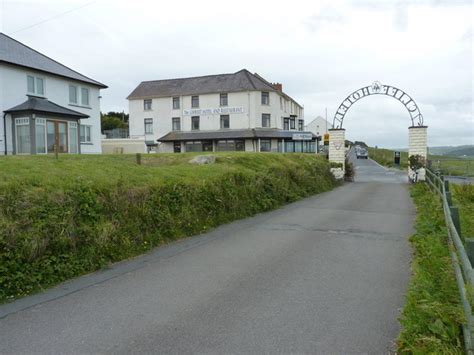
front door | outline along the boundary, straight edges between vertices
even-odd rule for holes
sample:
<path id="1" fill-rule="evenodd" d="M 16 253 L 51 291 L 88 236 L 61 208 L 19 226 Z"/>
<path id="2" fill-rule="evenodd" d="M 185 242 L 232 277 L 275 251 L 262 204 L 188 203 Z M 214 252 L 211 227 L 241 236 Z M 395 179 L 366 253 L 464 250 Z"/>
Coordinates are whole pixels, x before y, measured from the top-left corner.
<path id="1" fill-rule="evenodd" d="M 68 151 L 67 123 L 68 122 L 52 121 L 47 121 L 47 139 L 48 153 L 54 153 L 57 148 L 58 153 L 67 153 Z"/>

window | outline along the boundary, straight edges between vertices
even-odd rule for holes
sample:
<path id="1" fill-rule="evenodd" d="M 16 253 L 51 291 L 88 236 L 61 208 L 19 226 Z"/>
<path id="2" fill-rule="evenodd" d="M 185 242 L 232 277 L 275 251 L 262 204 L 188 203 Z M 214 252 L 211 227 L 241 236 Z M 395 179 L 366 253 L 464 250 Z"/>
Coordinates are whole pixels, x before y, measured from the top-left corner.
<path id="1" fill-rule="evenodd" d="M 181 130 L 180 119 L 179 117 L 176 117 L 172 118 L 172 130 L 175 131 L 179 131 Z"/>
<path id="2" fill-rule="evenodd" d="M 263 152 L 267 152 L 271 151 L 271 140 L 267 139 L 262 139 L 260 142 L 260 151 Z"/>
<path id="3" fill-rule="evenodd" d="M 15 118 L 16 142 L 16 148 L 17 154 L 30 154 L 31 152 L 30 128 L 29 118 Z"/>
<path id="4" fill-rule="evenodd" d="M 244 151 L 245 149 L 245 144 L 244 140 L 219 140 L 218 142 L 217 140 L 216 150 L 219 151 Z"/>
<path id="5" fill-rule="evenodd" d="M 89 106 L 89 89 L 85 88 L 81 88 L 81 104 L 84 106 Z"/>
<path id="6" fill-rule="evenodd" d="M 144 121 L 144 133 L 147 134 L 153 134 L 153 119 L 151 118 L 145 118 Z"/>
<path id="7" fill-rule="evenodd" d="M 269 92 L 262 92 L 261 95 L 261 104 L 264 105 L 269 105 Z"/>
<path id="8" fill-rule="evenodd" d="M 262 127 L 270 127 L 270 116 L 271 118 L 270 114 L 262 114 Z"/>
<path id="9" fill-rule="evenodd" d="M 199 96 L 192 96 L 191 103 L 192 108 L 199 108 Z"/>
<path id="10" fill-rule="evenodd" d="M 77 123 L 75 122 L 69 122 L 69 152 L 72 153 L 78 153 L 78 142 Z M 89 131 L 89 136 L 90 134 L 90 129 Z"/>
<path id="11" fill-rule="evenodd" d="M 35 77 L 30 75 L 27 75 L 27 90 L 28 94 L 40 95 L 43 96 L 44 94 L 44 79 L 39 77 Z"/>
<path id="12" fill-rule="evenodd" d="M 230 128 L 230 116 L 228 115 L 221 115 L 220 118 L 220 128 L 223 129 Z"/>
<path id="13" fill-rule="evenodd" d="M 298 120 L 298 129 L 299 131 L 303 131 L 304 129 L 304 120 Z"/>
<path id="14" fill-rule="evenodd" d="M 80 143 L 92 143 L 91 134 L 91 126 L 87 125 L 80 125 Z"/>
<path id="15" fill-rule="evenodd" d="M 200 117 L 198 116 L 192 116 L 191 119 L 191 129 L 194 130 L 199 130 L 200 128 Z"/>
<path id="16" fill-rule="evenodd" d="M 295 118 L 290 118 L 290 129 L 295 129 Z"/>
<path id="17" fill-rule="evenodd" d="M 79 103 L 78 102 L 77 95 L 77 87 L 72 85 L 70 85 L 69 88 L 69 102 L 75 104 Z"/>
<path id="18" fill-rule="evenodd" d="M 39 95 L 44 95 L 44 82 L 42 78 L 36 78 L 36 93 Z"/>
<path id="19" fill-rule="evenodd" d="M 27 92 L 30 93 L 35 93 L 35 78 L 33 76 L 29 76 L 28 74 L 27 79 Z"/>
<path id="20" fill-rule="evenodd" d="M 36 153 L 39 154 L 45 154 L 46 152 L 46 119 L 36 118 L 35 122 L 36 124 Z"/>
<path id="21" fill-rule="evenodd" d="M 173 97 L 172 100 L 172 105 L 173 109 L 180 109 L 180 98 L 178 97 Z"/>
<path id="22" fill-rule="evenodd" d="M 147 111 L 152 109 L 152 99 L 145 99 L 144 102 L 144 110 Z"/>
<path id="23" fill-rule="evenodd" d="M 283 129 L 285 130 L 289 130 L 289 118 L 285 117 L 283 120 Z"/>
<path id="24" fill-rule="evenodd" d="M 220 96 L 220 106 L 227 106 L 228 104 L 228 94 L 226 93 L 221 93 Z"/>

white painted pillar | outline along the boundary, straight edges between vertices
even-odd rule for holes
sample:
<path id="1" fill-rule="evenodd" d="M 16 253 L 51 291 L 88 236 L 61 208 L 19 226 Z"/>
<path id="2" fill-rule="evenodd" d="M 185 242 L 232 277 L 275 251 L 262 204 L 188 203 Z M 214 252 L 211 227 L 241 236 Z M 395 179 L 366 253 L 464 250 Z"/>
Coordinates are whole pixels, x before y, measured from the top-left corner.
<path id="1" fill-rule="evenodd" d="M 343 178 L 345 170 L 345 129 L 329 129 L 329 162 L 340 163 L 342 164 L 342 168 L 332 168 L 331 170 L 336 178 Z"/>
<path id="2" fill-rule="evenodd" d="M 426 160 L 428 158 L 427 149 L 427 126 L 413 126 L 409 128 L 409 150 L 408 155 L 409 157 L 413 155 L 419 155 L 423 156 Z M 425 169 L 420 169 L 418 176 L 418 181 L 425 181 Z M 408 171 L 409 177 L 413 177 L 414 173 L 408 166 Z"/>

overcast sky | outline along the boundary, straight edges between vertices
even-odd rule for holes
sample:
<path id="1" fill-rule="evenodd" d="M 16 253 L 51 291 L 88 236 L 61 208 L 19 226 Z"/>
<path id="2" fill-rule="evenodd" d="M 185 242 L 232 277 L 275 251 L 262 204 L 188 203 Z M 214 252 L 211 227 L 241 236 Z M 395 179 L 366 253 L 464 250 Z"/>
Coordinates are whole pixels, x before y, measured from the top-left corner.
<path id="1" fill-rule="evenodd" d="M 375 81 L 401 88 L 415 99 L 429 128 L 429 146 L 474 144 L 473 97 L 473 24 L 474 9 L 471 0 L 419 0 L 393 1 L 371 0 L 349 1 L 276 1 L 248 0 L 226 1 L 193 0 L 167 1 L 123 0 L 38 0 L 22 1 L 0 0 L 0 30 L 5 33 L 64 64 L 109 86 L 102 94 L 102 111 L 128 111 L 127 96 L 141 81 L 234 72 L 244 68 L 258 73 L 270 81 L 282 83 L 285 92 L 304 105 L 306 123 L 318 115 L 324 116 L 326 107 L 330 122 L 342 99 L 352 92 Z M 362 140 L 380 147 L 407 147 L 408 137 L 407 128 L 411 122 L 405 107 L 395 99 L 379 95 L 362 99 L 351 107 L 344 121 L 347 139 Z"/>

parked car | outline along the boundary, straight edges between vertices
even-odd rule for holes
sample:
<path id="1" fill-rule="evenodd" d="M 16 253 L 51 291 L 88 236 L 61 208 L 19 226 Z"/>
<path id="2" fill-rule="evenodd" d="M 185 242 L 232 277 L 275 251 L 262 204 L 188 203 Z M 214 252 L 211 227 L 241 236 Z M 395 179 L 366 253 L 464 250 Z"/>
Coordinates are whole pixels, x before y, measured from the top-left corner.
<path id="1" fill-rule="evenodd" d="M 355 148 L 357 149 L 355 150 L 357 159 L 368 159 L 368 153 L 367 149 L 360 147 L 359 148 Z"/>

